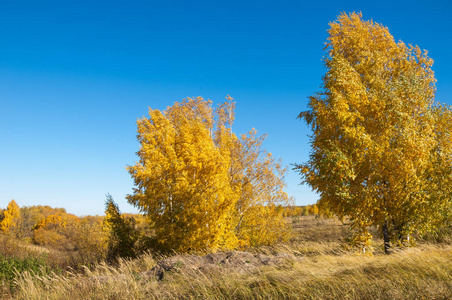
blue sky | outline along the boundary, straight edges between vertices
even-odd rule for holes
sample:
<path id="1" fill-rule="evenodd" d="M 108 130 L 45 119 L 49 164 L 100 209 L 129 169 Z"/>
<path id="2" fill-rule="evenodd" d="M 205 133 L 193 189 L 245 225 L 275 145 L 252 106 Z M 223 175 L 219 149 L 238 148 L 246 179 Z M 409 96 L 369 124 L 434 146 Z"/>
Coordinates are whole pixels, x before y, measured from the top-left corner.
<path id="1" fill-rule="evenodd" d="M 447 1 L 381 1 L 370 4 L 364 1 L 217 1 L 27 1 L 0 1 L 0 207 L 4 208 L 12 198 L 21 206 L 41 204 L 65 208 L 76 215 L 103 214 L 106 192 L 111 194 L 123 212 L 137 212 L 125 199 L 125 195 L 132 192 L 133 182 L 124 168 L 137 160 L 136 119 L 148 114 L 148 107 L 163 109 L 186 97 L 203 96 L 219 104 L 229 93 L 236 101 L 235 133 L 241 134 L 254 127 L 261 133 L 268 133 L 265 148 L 287 164 L 305 162 L 309 154 L 308 129 L 304 123 L 295 119 L 298 113 L 307 108 L 307 97 L 318 91 L 325 70 L 321 61 L 329 23 L 342 12 L 362 11 L 364 19 L 371 19 L 388 27 L 394 37 L 428 50 L 435 63 L 433 67 L 438 81 L 437 100 L 452 105 L 452 84 L 450 52 L 452 41 L 451 25 L 452 5 Z M 300 176 L 289 170 L 287 192 L 295 198 L 298 205 L 314 203 L 318 197 L 306 186 L 299 186 Z"/>

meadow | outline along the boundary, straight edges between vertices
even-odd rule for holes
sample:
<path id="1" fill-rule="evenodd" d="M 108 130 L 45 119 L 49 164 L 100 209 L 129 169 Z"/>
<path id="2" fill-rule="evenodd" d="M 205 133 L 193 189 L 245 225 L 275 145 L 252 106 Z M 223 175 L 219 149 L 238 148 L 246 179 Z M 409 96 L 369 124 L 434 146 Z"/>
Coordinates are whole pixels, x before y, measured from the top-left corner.
<path id="1" fill-rule="evenodd" d="M 52 264 L 51 253 L 45 248 L 23 249 L 16 243 L 16 251 L 33 252 L 36 257 L 0 261 L 1 277 L 1 298 L 8 299 L 448 299 L 452 298 L 452 241 L 446 233 L 440 239 L 434 236 L 417 240 L 415 247 L 398 247 L 389 255 L 384 254 L 382 239 L 374 239 L 373 254 L 359 252 L 346 246 L 345 241 L 349 234 L 349 226 L 334 218 L 317 218 L 311 215 L 286 218 L 293 226 L 293 236 L 289 242 L 232 252 L 212 254 L 200 253 L 193 255 L 175 254 L 163 257 L 148 252 L 134 259 L 122 259 L 113 264 L 104 262 L 75 269 L 65 269 Z M 6 251 L 3 245 L 2 254 Z"/>

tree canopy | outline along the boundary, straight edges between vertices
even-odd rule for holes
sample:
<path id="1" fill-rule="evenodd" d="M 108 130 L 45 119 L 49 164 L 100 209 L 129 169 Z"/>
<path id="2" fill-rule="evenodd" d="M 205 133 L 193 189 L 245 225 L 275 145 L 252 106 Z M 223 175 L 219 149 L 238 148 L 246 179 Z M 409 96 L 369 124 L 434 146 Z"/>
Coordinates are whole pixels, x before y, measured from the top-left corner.
<path id="1" fill-rule="evenodd" d="M 283 179 L 285 169 L 268 153 L 261 147 L 265 136 L 258 136 L 254 129 L 238 138 L 231 130 L 234 119 L 234 103 L 231 98 L 214 110 L 211 101 L 199 97 L 185 99 L 162 111 L 149 109 L 149 117 L 144 117 L 137 122 L 140 149 L 137 153 L 140 160 L 133 166 L 128 167 L 129 172 L 134 180 L 136 187 L 133 194 L 128 196 L 128 201 L 150 217 L 155 233 L 156 247 L 166 251 L 170 250 L 183 251 L 206 249 L 212 250 L 233 248 L 246 245 L 268 244 L 285 237 L 287 227 L 283 220 L 282 211 L 278 206 L 288 203 L 290 199 L 283 190 L 285 185 Z"/>
<path id="2" fill-rule="evenodd" d="M 6 210 L 3 211 L 4 217 L 0 223 L 0 228 L 3 232 L 7 233 L 17 228 L 17 225 L 20 218 L 20 209 L 18 205 L 14 199 L 9 202 L 9 203 Z"/>
<path id="3" fill-rule="evenodd" d="M 450 123 L 444 123 L 446 115 L 450 117 L 450 109 L 435 103 L 436 80 L 431 67 L 434 61 L 427 56 L 427 51 L 421 51 L 419 47 L 396 42 L 386 27 L 372 21 L 363 21 L 361 14 L 352 13 L 348 15 L 343 13 L 330 25 L 325 64 L 327 71 L 323 79 L 322 91 L 309 98 L 309 110 L 299 114 L 310 126 L 313 132 L 310 141 L 312 149 L 309 161 L 296 166 L 305 182 L 320 194 L 320 203 L 328 207 L 337 215 L 350 217 L 357 236 L 366 244 L 370 237 L 365 227 L 374 225 L 381 229 L 385 242 L 385 250 L 388 251 L 390 237 L 400 239 L 413 232 L 430 227 L 432 212 L 448 197 L 438 197 L 438 176 L 450 168 L 450 149 L 439 139 L 450 139 Z M 442 194 L 451 192 L 442 189 Z"/>

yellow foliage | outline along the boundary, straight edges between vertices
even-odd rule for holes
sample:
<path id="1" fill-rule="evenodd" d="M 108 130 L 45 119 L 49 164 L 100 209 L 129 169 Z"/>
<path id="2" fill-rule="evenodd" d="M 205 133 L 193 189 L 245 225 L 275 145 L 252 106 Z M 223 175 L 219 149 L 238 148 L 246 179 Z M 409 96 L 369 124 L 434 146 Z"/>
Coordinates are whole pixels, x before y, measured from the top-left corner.
<path id="1" fill-rule="evenodd" d="M 282 214 L 276 214 L 270 209 L 261 216 L 253 214 L 257 207 L 274 203 L 284 203 L 288 201 L 287 195 L 282 191 L 283 185 L 282 176 L 285 170 L 273 159 L 272 155 L 260 149 L 264 137 L 257 137 L 255 129 L 239 139 L 231 130 L 234 117 L 234 104 L 231 97 L 214 112 L 210 102 L 199 97 L 178 102 L 164 111 L 149 109 L 149 117 L 138 120 L 138 139 L 141 145 L 138 155 L 141 160 L 135 165 L 127 168 L 135 182 L 134 194 L 128 196 L 128 201 L 142 210 L 153 221 L 156 238 L 162 250 L 187 251 L 205 249 L 228 249 L 251 243 L 250 233 L 256 242 L 267 243 L 277 237 L 259 239 L 263 231 L 270 235 L 280 231 Z M 275 230 L 269 230 L 270 220 L 275 220 Z"/>
<path id="2" fill-rule="evenodd" d="M 35 244 L 48 246 L 62 250 L 71 250 L 75 247 L 73 241 L 79 221 L 78 217 L 72 214 L 68 214 L 62 210 L 52 209 L 49 207 L 44 210 L 50 214 L 38 221 L 33 230 L 33 240 Z"/>
<path id="3" fill-rule="evenodd" d="M 33 232 L 33 241 L 35 244 L 49 246 L 56 249 L 70 251 L 77 251 L 77 255 L 86 263 L 92 263 L 106 258 L 108 242 L 108 231 L 104 230 L 103 221 L 104 217 L 92 216 L 88 216 L 80 218 L 74 215 L 58 210 L 52 210 L 53 213 L 39 221 Z"/>
<path id="4" fill-rule="evenodd" d="M 73 224 L 73 229 L 68 237 L 74 245 L 83 261 L 87 262 L 97 262 L 106 258 L 108 247 L 108 239 L 109 235 L 108 231 L 104 229 L 102 217 L 94 216 L 86 216 L 79 219 L 79 221 Z"/>
<path id="5" fill-rule="evenodd" d="M 47 230 L 43 228 L 39 228 L 33 231 L 33 242 L 38 245 L 43 245 L 52 247 L 61 250 L 70 250 L 72 249 L 67 249 L 68 243 L 69 243 L 67 237 L 63 235 L 54 230 Z"/>
<path id="6" fill-rule="evenodd" d="M 261 149 L 266 136 L 259 136 L 254 128 L 245 135 L 241 135 L 240 140 L 227 128 L 219 126 L 220 130 L 217 135 L 217 142 L 224 151 L 228 151 L 231 161 L 231 167 L 229 171 L 229 183 L 238 196 L 234 209 L 235 233 L 241 240 L 240 245 L 256 245 L 272 243 L 279 239 L 286 239 L 288 228 L 284 222 L 282 210 L 273 209 L 277 206 L 287 206 L 294 201 L 282 190 L 285 186 L 284 177 L 286 170 L 279 161 L 275 161 L 273 155 Z M 267 208 L 262 211 L 263 207 Z"/>
<path id="7" fill-rule="evenodd" d="M 309 215 L 318 215 L 319 211 L 319 210 L 316 204 L 312 204 L 314 205 L 309 205 L 308 211 L 309 213 Z"/>
<path id="8" fill-rule="evenodd" d="M 15 201 L 16 200 L 11 200 L 8 205 L 6 210 L 4 212 L 3 210 L 4 217 L 0 224 L 0 227 L 3 232 L 9 232 L 16 227 L 17 227 L 17 223 L 20 217 L 20 209 L 18 205 Z"/>
<path id="9" fill-rule="evenodd" d="M 69 214 L 62 212 L 57 212 L 52 214 L 51 214 L 46 217 L 42 219 L 37 223 L 35 227 L 36 229 L 41 228 L 48 229 L 46 230 L 63 228 L 75 222 L 79 221 L 79 219 L 76 215 Z"/>
<path id="10" fill-rule="evenodd" d="M 440 150 L 436 147 L 438 122 L 434 112 L 435 78 L 431 67 L 434 61 L 416 46 L 408 46 L 401 42 L 396 42 L 386 27 L 372 21 L 363 21 L 361 15 L 353 13 L 349 15 L 343 13 L 330 25 L 327 47 L 328 55 L 325 60 L 327 72 L 324 78 L 323 91 L 310 99 L 309 110 L 300 114 L 311 126 L 314 134 L 311 139 L 312 153 L 309 162 L 296 166 L 306 182 L 321 195 L 320 204 L 339 216 L 348 216 L 354 225 L 361 223 L 359 232 L 365 232 L 365 226 L 374 225 L 388 229 L 399 236 L 421 228 L 426 221 L 425 214 L 439 203 L 431 197 L 433 189 L 426 172 L 438 165 L 432 158 Z"/>
<path id="11" fill-rule="evenodd" d="M 278 241 L 287 239 L 290 233 L 287 229 L 287 225 L 283 217 L 283 211 L 272 205 L 262 206 L 264 205 L 254 205 L 250 207 L 248 212 L 242 222 L 240 232 L 236 232 L 240 238 L 240 245 L 245 246 L 270 245 Z"/>

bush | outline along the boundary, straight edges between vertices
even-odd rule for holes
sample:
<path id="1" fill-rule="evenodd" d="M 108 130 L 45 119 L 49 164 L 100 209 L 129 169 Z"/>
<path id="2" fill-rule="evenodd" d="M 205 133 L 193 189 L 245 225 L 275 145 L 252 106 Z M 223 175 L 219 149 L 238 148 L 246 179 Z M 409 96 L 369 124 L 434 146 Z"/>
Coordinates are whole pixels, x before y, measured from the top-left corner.
<path id="1" fill-rule="evenodd" d="M 34 234 L 33 239 L 34 243 L 38 245 L 49 246 L 56 249 L 61 250 L 69 250 L 67 238 L 63 235 L 60 234 L 54 230 L 47 230 L 43 228 L 39 228 L 39 229 L 34 230 Z"/>
<path id="2" fill-rule="evenodd" d="M 0 254 L 0 282 L 5 282 L 9 285 L 10 289 L 14 289 L 14 279 L 20 274 L 25 271 L 41 276 L 50 273 L 52 269 L 46 261 L 44 257 L 29 257 L 25 258 L 9 257 L 4 256 Z"/>

